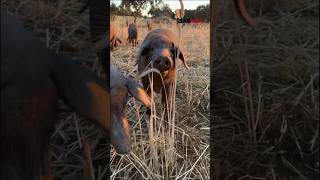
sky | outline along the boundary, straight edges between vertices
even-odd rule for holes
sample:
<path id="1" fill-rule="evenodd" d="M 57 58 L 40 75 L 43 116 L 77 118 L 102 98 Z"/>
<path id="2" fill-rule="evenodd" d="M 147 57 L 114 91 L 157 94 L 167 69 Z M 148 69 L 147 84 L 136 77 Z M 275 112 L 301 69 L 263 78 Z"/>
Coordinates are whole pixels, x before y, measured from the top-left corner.
<path id="1" fill-rule="evenodd" d="M 187 9 L 195 9 L 200 5 L 205 5 L 210 3 L 210 0 L 185 0 L 183 1 L 184 5 L 184 8 Z M 164 3 L 169 5 L 173 12 L 175 12 L 175 9 L 181 9 L 179 0 L 163 0 Z M 111 0 L 110 3 L 115 3 L 117 6 L 120 5 L 121 1 L 122 0 Z M 143 12 L 143 15 L 147 15 L 147 13 L 149 9 L 149 6 L 146 11 L 145 9 Z"/>

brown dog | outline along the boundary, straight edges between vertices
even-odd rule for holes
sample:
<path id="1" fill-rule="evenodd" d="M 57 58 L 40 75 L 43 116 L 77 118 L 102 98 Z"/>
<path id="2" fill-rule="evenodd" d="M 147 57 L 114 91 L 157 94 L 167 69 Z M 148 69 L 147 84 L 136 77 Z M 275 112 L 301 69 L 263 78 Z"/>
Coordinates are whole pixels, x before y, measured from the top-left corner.
<path id="1" fill-rule="evenodd" d="M 189 69 L 188 65 L 187 65 L 182 51 L 177 45 L 177 40 L 175 35 L 168 29 L 157 29 L 150 32 L 145 38 L 141 46 L 137 57 L 138 71 L 140 74 L 147 69 L 151 67 L 158 69 L 161 73 L 164 83 L 164 89 L 163 86 L 162 80 L 159 74 L 153 73 L 154 82 L 153 83 L 153 90 L 157 93 L 162 92 L 162 102 L 165 104 L 171 95 L 171 85 L 175 82 L 176 74 L 177 61 L 175 60 L 178 58 L 182 61 L 186 69 Z M 141 78 L 143 85 L 145 89 L 150 96 L 151 93 L 150 84 L 148 76 L 145 76 Z"/>

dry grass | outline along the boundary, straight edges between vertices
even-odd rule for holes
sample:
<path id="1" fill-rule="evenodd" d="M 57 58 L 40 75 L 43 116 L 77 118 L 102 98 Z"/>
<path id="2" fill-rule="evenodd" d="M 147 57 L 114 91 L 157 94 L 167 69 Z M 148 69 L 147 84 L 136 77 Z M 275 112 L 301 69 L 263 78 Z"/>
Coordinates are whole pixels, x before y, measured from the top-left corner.
<path id="1" fill-rule="evenodd" d="M 189 71 L 185 70 L 183 66 L 179 64 L 176 90 L 175 104 L 170 110 L 174 110 L 166 116 L 161 110 L 160 95 L 155 95 L 152 98 L 155 106 L 152 110 L 151 118 L 147 117 L 143 111 L 139 110 L 140 105 L 132 98 L 128 103 L 128 116 L 132 126 L 132 142 L 133 150 L 130 155 L 122 156 L 118 156 L 113 150 L 111 168 L 113 173 L 110 179 L 209 179 L 209 71 L 209 24 L 195 27 L 187 26 L 182 29 L 182 34 L 181 45 L 183 49 L 186 60 L 192 67 Z M 138 48 L 133 47 L 129 44 L 125 43 L 115 50 L 113 54 L 115 58 L 113 63 L 125 74 L 139 81 L 137 70 L 135 65 Z M 146 25 L 140 18 L 137 22 L 139 34 L 138 41 L 140 46 L 144 38 L 148 32 Z M 124 17 L 117 17 L 122 32 L 120 38 L 125 41 L 127 37 L 127 30 Z M 170 28 L 177 34 L 177 27 L 173 25 L 157 25 L 153 28 Z"/>
<path id="2" fill-rule="evenodd" d="M 127 156 L 117 156 L 114 151 L 111 152 L 112 164 L 112 179 L 140 179 L 144 177 L 151 179 L 173 179 L 180 175 L 179 179 L 197 177 L 197 179 L 209 179 L 209 38 L 209 25 L 197 28 L 184 28 L 182 42 L 186 59 L 192 67 L 188 72 L 179 65 L 178 76 L 175 117 L 169 122 L 165 120 L 157 106 L 157 116 L 150 121 L 145 119 L 143 109 L 138 113 L 139 104 L 131 98 L 128 103 L 128 117 L 132 125 L 132 140 L 133 152 Z M 27 28 L 33 32 L 40 39 L 46 43 L 47 47 L 55 51 L 73 56 L 76 61 L 102 77 L 101 67 L 96 61 L 94 52 L 91 47 L 88 23 L 88 11 L 81 15 L 77 14 L 83 4 L 76 0 L 49 1 L 31 0 L 5 0 L 0 3 L 6 6 L 11 12 L 19 17 Z M 85 121 L 83 117 L 77 115 L 60 103 L 59 122 L 52 137 L 53 172 L 55 179 L 82 179 L 84 173 L 84 168 L 87 164 L 84 155 L 84 146 L 81 140 L 81 131 L 91 145 L 92 157 L 97 179 L 105 179 L 109 166 L 108 158 L 109 154 L 108 146 L 105 142 L 103 133 L 94 125 Z M 137 74 L 133 65 L 138 49 L 127 45 L 123 45 L 113 53 L 117 58 L 116 66 L 127 75 L 135 77 L 138 82 Z M 140 26 L 139 44 L 147 32 L 147 28 Z M 122 26 L 123 34 L 122 41 L 124 38 L 125 30 Z M 158 104 L 159 100 L 156 96 L 155 100 Z"/>
<path id="3" fill-rule="evenodd" d="M 52 50 L 63 54 L 72 56 L 74 60 L 81 64 L 88 69 L 94 72 L 100 77 L 104 77 L 102 73 L 101 68 L 97 61 L 94 51 L 91 47 L 91 43 L 89 30 L 88 11 L 81 14 L 77 14 L 83 5 L 77 0 L 46 1 L 38 0 L 5 0 L 1 2 L 1 6 L 6 8 L 20 19 L 24 25 Z M 52 158 L 53 174 L 55 179 L 72 180 L 83 179 L 86 165 L 87 166 L 86 157 L 84 154 L 86 145 L 81 141 L 81 131 L 83 131 L 83 136 L 85 136 L 91 147 L 91 154 L 96 173 L 96 179 L 106 179 L 106 175 L 110 165 L 107 161 L 109 154 L 109 147 L 105 140 L 105 134 L 98 129 L 94 124 L 90 123 L 82 117 L 77 115 L 64 105 L 63 103 L 59 102 L 59 121 L 56 126 L 56 130 L 52 136 L 51 142 L 52 150 Z"/>
<path id="4" fill-rule="evenodd" d="M 319 2 L 314 0 L 308 0 L 300 7 L 291 11 L 273 12 L 269 14 L 264 14 L 264 18 L 271 20 L 275 26 L 263 26 L 253 29 L 241 24 L 240 29 L 241 37 L 247 36 L 248 40 L 239 45 L 232 43 L 236 33 L 231 9 L 224 9 L 224 20 L 217 28 L 219 34 L 218 41 L 219 45 L 213 65 L 213 83 L 212 92 L 214 120 L 212 125 L 215 153 L 211 156 L 216 163 L 211 179 L 319 179 L 319 173 L 319 43 Z M 209 173 L 209 25 L 195 28 L 187 27 L 183 29 L 182 43 L 187 62 L 193 67 L 187 72 L 180 64 L 178 72 L 175 121 L 174 126 L 163 119 L 159 106 L 156 110 L 157 118 L 150 120 L 145 119 L 143 107 L 138 114 L 139 104 L 131 98 L 128 104 L 128 115 L 132 125 L 133 152 L 127 156 L 119 156 L 111 151 L 113 179 L 140 179 L 144 177 L 159 179 L 182 175 L 179 179 L 208 179 Z M 19 16 L 28 28 L 32 31 L 53 50 L 73 55 L 87 67 L 101 75 L 99 67 L 95 61 L 95 55 L 90 47 L 87 12 L 80 16 L 76 13 L 83 5 L 76 0 L 51 1 L 47 3 L 39 0 L 3 0 L 0 5 L 7 5 L 10 11 Z M 68 110 L 61 108 L 60 121 L 52 138 L 54 176 L 58 179 L 80 179 L 83 173 L 84 161 L 82 145 L 79 139 L 79 129 L 82 129 L 92 148 L 92 155 L 98 179 L 102 179 L 108 169 L 107 154 L 108 145 L 103 142 L 103 134 L 94 126 Z M 116 65 L 122 72 L 138 80 L 134 63 L 138 49 L 127 45 L 123 45 L 115 51 Z M 241 82 L 238 53 L 238 47 L 244 48 L 243 55 L 247 65 L 251 84 L 251 99 L 253 106 L 245 106 L 244 102 L 248 101 L 248 96 L 242 92 L 242 87 L 247 86 Z M 147 28 L 140 26 L 139 45 L 147 32 Z M 126 38 L 126 31 L 123 25 L 122 39 Z M 245 112 L 253 112 L 254 118 L 250 115 Z M 155 102 L 159 103 L 159 97 L 155 97 Z M 168 133 L 167 126 L 174 135 Z M 255 122 L 252 127 L 248 122 Z M 226 8 L 230 2 L 225 1 Z M 122 25 L 126 22 L 121 20 Z"/>
<path id="5" fill-rule="evenodd" d="M 215 51 L 215 60 L 213 66 L 213 102 L 214 122 L 212 126 L 215 148 L 214 160 L 216 164 L 213 176 L 217 179 L 305 179 L 319 179 L 319 173 L 319 30 L 319 1 L 305 1 L 304 3 L 291 9 L 288 5 L 286 11 L 270 10 L 264 13 L 262 18 L 270 20 L 274 26 L 262 25 L 254 29 L 240 23 L 239 29 L 228 3 L 225 3 L 224 16 L 217 28 L 217 41 L 218 47 Z"/>

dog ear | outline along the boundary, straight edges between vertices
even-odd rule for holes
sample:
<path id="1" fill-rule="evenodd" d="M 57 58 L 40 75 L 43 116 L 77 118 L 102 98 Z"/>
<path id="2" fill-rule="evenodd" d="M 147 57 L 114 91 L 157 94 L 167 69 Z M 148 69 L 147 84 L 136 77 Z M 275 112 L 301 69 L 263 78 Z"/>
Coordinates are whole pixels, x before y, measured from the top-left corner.
<path id="1" fill-rule="evenodd" d="M 179 47 L 175 46 L 174 42 L 173 44 L 172 42 L 173 55 L 175 59 L 178 58 L 182 61 L 186 69 L 190 69 L 190 68 L 187 64 L 185 60 L 184 55 L 182 51 Z"/>

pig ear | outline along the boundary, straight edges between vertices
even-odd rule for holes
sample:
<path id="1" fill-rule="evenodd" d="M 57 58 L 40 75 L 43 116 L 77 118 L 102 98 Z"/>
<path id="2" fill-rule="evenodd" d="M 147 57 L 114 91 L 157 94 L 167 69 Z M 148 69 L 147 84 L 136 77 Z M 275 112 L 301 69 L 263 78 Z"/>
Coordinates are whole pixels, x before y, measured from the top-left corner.
<path id="1" fill-rule="evenodd" d="M 139 60 L 141 57 L 142 56 L 146 55 L 150 50 L 150 48 L 149 48 L 145 46 L 146 47 L 141 46 L 137 56 L 137 60 L 135 64 L 136 65 L 137 65 Z"/>
<path id="2" fill-rule="evenodd" d="M 136 99 L 143 103 L 146 106 L 151 107 L 151 102 L 150 98 L 142 87 L 139 86 L 139 84 L 129 79 L 127 79 L 127 84 L 126 82 L 128 89 L 129 93 Z"/>
<path id="3" fill-rule="evenodd" d="M 150 50 L 150 48 L 146 47 L 144 48 L 143 48 L 139 55 L 142 56 L 147 54 Z"/>
<path id="4" fill-rule="evenodd" d="M 180 48 L 174 45 L 174 43 L 172 43 L 172 44 L 174 51 L 174 56 L 175 58 L 178 57 L 183 63 L 186 69 L 190 69 L 190 68 L 187 64 L 184 57 L 183 53 Z M 178 56 L 177 55 L 177 53 L 179 53 Z"/>

